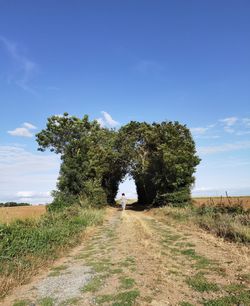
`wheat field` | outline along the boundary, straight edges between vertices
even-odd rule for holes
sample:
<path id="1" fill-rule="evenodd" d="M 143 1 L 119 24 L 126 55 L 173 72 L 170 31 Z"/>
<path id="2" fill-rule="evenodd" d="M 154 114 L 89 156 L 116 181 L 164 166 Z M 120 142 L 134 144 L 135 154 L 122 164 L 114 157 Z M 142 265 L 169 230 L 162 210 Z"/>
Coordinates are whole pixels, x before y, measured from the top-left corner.
<path id="1" fill-rule="evenodd" d="M 216 205 L 220 204 L 230 206 L 238 205 L 242 205 L 245 209 L 250 209 L 250 196 L 239 196 L 227 197 L 223 196 L 225 197 L 193 197 L 194 203 L 196 205 L 204 205 L 202 204 L 209 205 Z"/>
<path id="2" fill-rule="evenodd" d="M 18 219 L 36 219 L 46 212 L 46 207 L 45 205 L 41 206 L 30 206 L 10 207 L 0 207 L 0 222 L 8 224 Z"/>

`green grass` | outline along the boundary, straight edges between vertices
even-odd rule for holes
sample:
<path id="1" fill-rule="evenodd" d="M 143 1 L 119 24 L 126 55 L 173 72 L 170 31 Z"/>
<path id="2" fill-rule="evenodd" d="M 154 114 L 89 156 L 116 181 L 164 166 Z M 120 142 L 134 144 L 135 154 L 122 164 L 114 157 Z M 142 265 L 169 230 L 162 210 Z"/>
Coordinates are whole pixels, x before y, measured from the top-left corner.
<path id="1" fill-rule="evenodd" d="M 114 274 L 119 274 L 123 272 L 124 271 L 120 268 L 114 268 L 116 269 L 111 269 L 110 268 L 109 273 Z"/>
<path id="2" fill-rule="evenodd" d="M 120 264 L 121 266 L 126 267 L 132 266 L 135 265 L 135 258 L 131 256 L 129 256 L 125 258 Z"/>
<path id="3" fill-rule="evenodd" d="M 48 276 L 53 277 L 55 277 L 61 275 L 61 271 L 63 271 L 67 269 L 68 267 L 64 265 L 59 266 L 55 267 L 52 269 L 54 271 L 50 272 Z"/>
<path id="4" fill-rule="evenodd" d="M 100 224 L 103 220 L 104 210 L 84 209 L 74 206 L 58 212 L 48 212 L 37 220 L 30 219 L 22 221 L 18 220 L 8 225 L 4 224 L 0 224 L 0 277 L 4 280 L 0 290 L 0 298 L 5 296 L 10 288 L 10 282 L 12 286 L 27 281 L 27 275 L 35 274 L 36 270 L 42 265 L 60 256 L 62 251 L 71 248 L 81 242 L 83 232 L 86 227 L 92 225 Z M 16 281 L 9 281 L 9 278 Z"/>
<path id="5" fill-rule="evenodd" d="M 131 290 L 133 291 L 128 291 L 117 293 L 119 294 L 111 295 L 113 294 L 107 295 L 102 295 L 97 297 L 96 299 L 96 303 L 100 305 L 100 304 L 109 303 L 113 303 L 110 305 L 117 306 L 123 306 L 125 305 L 130 306 L 134 305 L 135 302 L 137 297 L 140 295 L 138 290 Z"/>
<path id="6" fill-rule="evenodd" d="M 102 285 L 103 281 L 103 278 L 100 276 L 95 276 L 83 287 L 82 291 L 85 292 L 95 292 L 99 290 Z"/>
<path id="7" fill-rule="evenodd" d="M 60 303 L 60 306 L 63 306 L 76 305 L 81 301 L 81 297 L 77 298 L 71 298 L 64 301 Z"/>
<path id="8" fill-rule="evenodd" d="M 61 272 L 59 271 L 53 271 L 49 273 L 48 276 L 51 277 L 56 277 L 61 275 Z"/>
<path id="9" fill-rule="evenodd" d="M 55 305 L 55 302 L 53 298 L 49 297 L 44 297 L 46 298 L 43 298 L 38 301 L 39 305 L 40 306 L 51 306 Z"/>
<path id="10" fill-rule="evenodd" d="M 101 261 L 87 261 L 87 263 L 95 272 L 99 273 L 104 272 L 108 272 L 110 270 L 111 262 L 108 260 L 101 259 L 103 260 Z"/>
<path id="11" fill-rule="evenodd" d="M 178 251 L 183 255 L 187 256 L 193 259 L 196 262 L 193 264 L 193 268 L 197 269 L 195 270 L 200 270 L 209 268 L 213 269 L 214 265 L 215 267 L 215 262 L 205 257 L 206 256 L 198 255 L 195 250 L 196 249 L 186 249 Z"/>
<path id="12" fill-rule="evenodd" d="M 245 291 L 235 295 L 231 294 L 230 296 L 227 296 L 216 299 L 212 299 L 208 300 L 203 303 L 204 306 L 225 306 L 240 305 L 245 306 L 250 305 L 250 289 L 249 291 Z"/>
<path id="13" fill-rule="evenodd" d="M 225 286 L 224 289 L 226 291 L 229 293 L 236 293 L 240 292 L 246 288 L 247 287 L 243 284 L 232 283 L 232 284 Z"/>
<path id="14" fill-rule="evenodd" d="M 187 278 L 186 282 L 190 287 L 199 292 L 205 292 L 214 291 L 218 291 L 219 289 L 217 285 L 217 284 L 209 282 L 206 279 L 202 273 L 197 273 L 197 274 L 191 277 Z"/>
<path id="15" fill-rule="evenodd" d="M 131 278 L 126 277 L 122 276 L 124 277 L 120 277 L 120 281 L 121 285 L 120 287 L 123 289 L 131 289 L 135 284 L 135 280 Z"/>
<path id="16" fill-rule="evenodd" d="M 184 302 L 180 302 L 179 305 L 182 306 L 194 306 L 194 305 L 188 302 L 182 301 Z"/>
<path id="17" fill-rule="evenodd" d="M 13 306 L 27 306 L 31 303 L 29 301 L 25 300 L 19 300 L 15 302 L 14 302 Z"/>

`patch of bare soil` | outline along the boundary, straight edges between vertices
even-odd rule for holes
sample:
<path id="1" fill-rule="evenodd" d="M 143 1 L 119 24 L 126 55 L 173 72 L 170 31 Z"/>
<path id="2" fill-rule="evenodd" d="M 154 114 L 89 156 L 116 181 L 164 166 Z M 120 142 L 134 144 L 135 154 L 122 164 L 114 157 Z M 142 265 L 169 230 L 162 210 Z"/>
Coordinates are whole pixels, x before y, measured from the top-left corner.
<path id="1" fill-rule="evenodd" d="M 47 272 L 42 274 L 29 284 L 16 289 L 14 293 L 3 301 L 0 305 L 8 306 L 18 302 L 24 305 L 111 305 L 119 306 L 128 305 L 178 305 L 185 306 L 196 305 L 237 305 L 238 299 L 242 305 L 248 305 L 248 295 L 250 276 L 250 257 L 248 248 L 225 242 L 194 227 L 179 224 L 171 220 L 159 220 L 149 214 L 129 210 L 122 212 L 115 209 L 110 209 L 108 219 L 103 226 L 99 227 L 88 240 L 70 255 L 63 259 Z M 222 301 L 221 304 L 215 304 L 215 301 Z"/>

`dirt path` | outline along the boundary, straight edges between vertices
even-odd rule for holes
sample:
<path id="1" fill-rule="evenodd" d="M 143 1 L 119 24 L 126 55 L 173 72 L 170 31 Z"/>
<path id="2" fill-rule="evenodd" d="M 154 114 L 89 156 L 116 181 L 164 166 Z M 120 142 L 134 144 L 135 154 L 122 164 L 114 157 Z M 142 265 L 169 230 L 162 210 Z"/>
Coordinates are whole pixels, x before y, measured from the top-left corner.
<path id="1" fill-rule="evenodd" d="M 7 297 L 0 305 L 13 305 L 17 306 L 34 305 L 48 306 L 53 305 L 149 305 L 179 305 L 183 306 L 198 305 L 250 305 L 249 283 L 250 279 L 250 262 L 249 249 L 225 242 L 196 228 L 178 224 L 171 220 L 161 221 L 146 213 L 127 210 L 123 212 L 110 208 L 108 220 L 96 230 L 92 237 L 59 262 L 52 268 L 34 279 L 31 283 L 16 289 L 11 296 Z"/>

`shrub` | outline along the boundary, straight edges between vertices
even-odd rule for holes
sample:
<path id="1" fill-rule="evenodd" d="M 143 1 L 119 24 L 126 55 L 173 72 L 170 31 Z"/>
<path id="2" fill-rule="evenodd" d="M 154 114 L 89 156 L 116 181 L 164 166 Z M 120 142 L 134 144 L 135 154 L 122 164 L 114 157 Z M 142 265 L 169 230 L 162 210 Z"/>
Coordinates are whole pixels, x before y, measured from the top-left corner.
<path id="1" fill-rule="evenodd" d="M 159 205 L 179 206 L 184 206 L 190 203 L 191 201 L 190 193 L 189 189 L 185 189 L 185 188 L 175 192 L 167 193 L 160 195 L 157 196 L 155 202 Z"/>
<path id="2" fill-rule="evenodd" d="M 83 230 L 88 226 L 101 223 L 103 215 L 103 210 L 87 209 L 83 209 L 75 205 L 59 211 L 50 211 L 37 220 L 19 220 L 14 222 L 9 225 L 4 224 L 0 224 L 0 298 L 8 291 L 10 283 L 21 283 L 38 268 L 48 260 L 52 260 L 58 256 L 62 250 L 75 245 L 81 241 Z"/>

